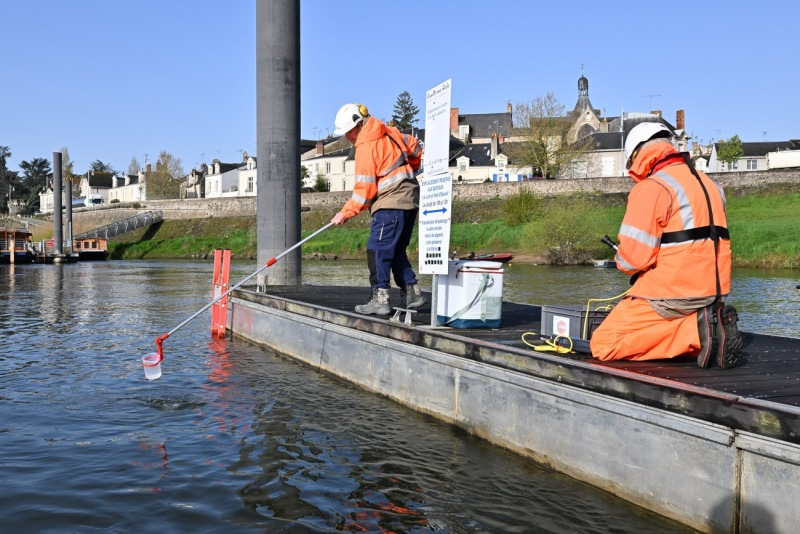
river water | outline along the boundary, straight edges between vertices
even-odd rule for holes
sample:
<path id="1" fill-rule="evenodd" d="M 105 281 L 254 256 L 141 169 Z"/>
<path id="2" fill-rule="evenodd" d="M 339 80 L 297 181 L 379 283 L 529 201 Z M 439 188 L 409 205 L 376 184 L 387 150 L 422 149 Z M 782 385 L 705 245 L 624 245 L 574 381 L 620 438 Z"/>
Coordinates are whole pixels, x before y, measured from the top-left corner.
<path id="1" fill-rule="evenodd" d="M 160 261 L 111 261 L 79 264 L 0 266 L 0 330 L 4 341 L 0 356 L 0 506 L 4 532 L 409 532 L 630 533 L 690 532 L 686 528 L 642 510 L 612 496 L 480 441 L 460 431 L 257 346 L 239 341 L 210 341 L 210 313 L 203 313 L 164 342 L 163 377 L 154 381 L 145 380 L 140 358 L 155 348 L 153 339 L 178 325 L 210 301 L 212 265 L 206 262 Z M 541 303 L 574 295 L 576 304 L 593 292 L 611 296 L 628 284 L 614 269 L 560 269 L 510 265 L 505 274 L 506 299 Z M 736 281 L 742 295 L 769 297 L 756 304 L 742 297 L 743 327 L 797 336 L 798 291 L 790 275 L 744 272 Z M 305 283 L 365 285 L 363 262 L 310 262 L 303 266 Z M 234 264 L 231 280 L 234 284 L 257 268 L 251 264 Z"/>

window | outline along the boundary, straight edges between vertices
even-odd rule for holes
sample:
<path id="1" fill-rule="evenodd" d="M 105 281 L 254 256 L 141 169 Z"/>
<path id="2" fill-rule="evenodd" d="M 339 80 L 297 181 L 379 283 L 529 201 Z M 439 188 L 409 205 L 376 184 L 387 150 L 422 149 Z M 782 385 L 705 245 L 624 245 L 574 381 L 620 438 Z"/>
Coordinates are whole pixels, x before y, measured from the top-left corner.
<path id="1" fill-rule="evenodd" d="M 747 170 L 757 170 L 757 160 L 755 159 L 747 159 Z"/>
<path id="2" fill-rule="evenodd" d="M 247 178 L 247 192 L 253 192 L 254 178 L 251 176 Z"/>
<path id="3" fill-rule="evenodd" d="M 466 159 L 462 159 L 464 160 L 459 160 L 459 172 L 466 172 L 468 168 L 468 163 Z"/>
<path id="4" fill-rule="evenodd" d="M 733 162 L 728 163 L 728 169 L 729 171 L 738 169 L 738 160 Z"/>
<path id="5" fill-rule="evenodd" d="M 325 172 L 326 174 L 330 174 L 331 170 L 331 164 L 330 162 L 326 162 L 325 165 Z"/>
<path id="6" fill-rule="evenodd" d="M 342 163 L 342 172 L 345 173 L 346 171 L 346 160 L 343 160 Z"/>

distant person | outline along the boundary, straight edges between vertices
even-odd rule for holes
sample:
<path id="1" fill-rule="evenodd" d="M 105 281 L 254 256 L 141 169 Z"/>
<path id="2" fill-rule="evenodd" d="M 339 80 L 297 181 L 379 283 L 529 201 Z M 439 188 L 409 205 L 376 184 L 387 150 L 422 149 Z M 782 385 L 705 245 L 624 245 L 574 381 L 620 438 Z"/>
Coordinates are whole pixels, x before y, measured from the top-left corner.
<path id="1" fill-rule="evenodd" d="M 411 309 L 421 307 L 426 303 L 406 251 L 411 238 L 419 208 L 419 183 L 416 178 L 416 172 L 421 166 L 422 147 L 414 136 L 407 135 L 369 115 L 366 106 L 358 104 L 344 104 L 335 117 L 335 133 L 346 137 L 355 146 L 355 181 L 352 197 L 332 219 L 332 223 L 340 225 L 365 210 L 369 210 L 372 218 L 367 246 L 367 260 L 371 293 L 370 302 L 354 307 L 357 313 L 372 315 L 388 315 L 391 311 L 389 292 L 391 275 L 401 291 L 401 308 Z"/>
<path id="2" fill-rule="evenodd" d="M 662 123 L 643 123 L 634 127 L 627 136 L 624 147 L 628 172 L 636 183 L 629 194 L 626 210 L 618 236 L 619 243 L 615 259 L 618 269 L 633 277 L 630 291 L 593 333 L 590 343 L 593 356 L 602 360 L 644 360 L 694 356 L 699 366 L 705 369 L 715 364 L 722 368 L 731 368 L 744 362 L 736 308 L 723 302 L 730 292 L 731 266 L 731 249 L 725 209 L 726 201 L 722 188 L 703 173 L 696 171 L 688 155 L 677 151 L 671 143 L 672 132 Z"/>

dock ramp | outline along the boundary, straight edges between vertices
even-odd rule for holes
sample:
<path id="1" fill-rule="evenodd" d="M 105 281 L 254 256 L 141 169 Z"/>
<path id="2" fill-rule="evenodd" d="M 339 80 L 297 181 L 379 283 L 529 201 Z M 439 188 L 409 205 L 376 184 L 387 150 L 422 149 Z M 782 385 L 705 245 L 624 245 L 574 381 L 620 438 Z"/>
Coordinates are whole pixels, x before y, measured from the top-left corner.
<path id="1" fill-rule="evenodd" d="M 92 238 L 92 237 L 109 239 L 110 238 L 127 232 L 163 221 L 163 213 L 160 211 L 147 211 L 125 219 L 120 221 L 114 222 L 80 234 L 75 236 L 75 239 Z"/>

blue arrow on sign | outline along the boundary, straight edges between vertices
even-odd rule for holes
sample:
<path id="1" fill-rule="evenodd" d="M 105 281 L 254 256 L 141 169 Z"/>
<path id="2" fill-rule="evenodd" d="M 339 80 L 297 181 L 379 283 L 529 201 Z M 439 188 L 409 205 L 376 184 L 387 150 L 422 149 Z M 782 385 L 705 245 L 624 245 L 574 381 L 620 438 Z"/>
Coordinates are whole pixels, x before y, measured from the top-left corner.
<path id="1" fill-rule="evenodd" d="M 438 209 L 432 210 L 424 210 L 422 214 L 427 215 L 431 213 L 435 213 L 440 212 L 444 214 L 447 210 L 447 209 L 443 207 Z"/>

